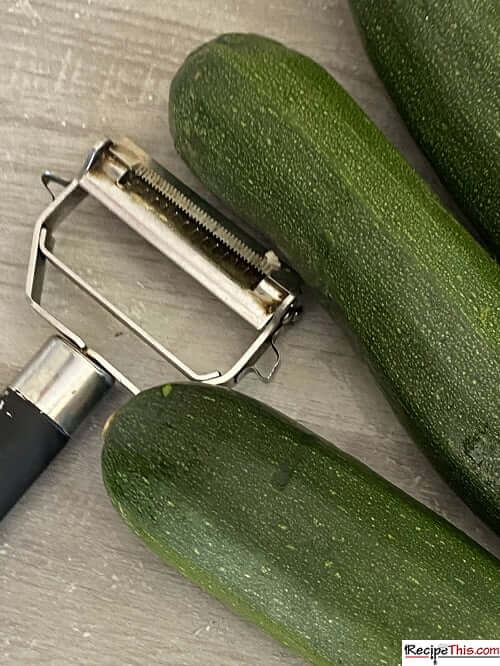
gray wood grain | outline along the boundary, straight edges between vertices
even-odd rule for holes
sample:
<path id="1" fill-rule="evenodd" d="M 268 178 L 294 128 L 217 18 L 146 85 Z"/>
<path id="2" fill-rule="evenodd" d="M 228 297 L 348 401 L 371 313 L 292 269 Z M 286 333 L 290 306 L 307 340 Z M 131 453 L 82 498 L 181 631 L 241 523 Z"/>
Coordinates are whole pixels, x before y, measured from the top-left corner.
<path id="1" fill-rule="evenodd" d="M 0 83 L 0 384 L 7 385 L 51 332 L 29 309 L 22 295 L 32 225 L 48 199 L 37 178 L 47 166 L 68 176 L 78 168 L 87 149 L 99 136 L 128 134 L 193 186 L 197 184 L 174 152 L 166 124 L 169 81 L 190 49 L 224 31 L 253 31 L 273 36 L 314 57 L 335 75 L 389 137 L 449 203 L 435 177 L 404 129 L 364 54 L 345 0 L 225 0 L 184 0 L 124 2 L 117 0 L 6 0 L 1 4 Z M 98 466 L 104 418 L 127 397 L 116 390 L 101 404 L 54 463 L 0 525 L 0 663 L 8 665 L 214 665 L 299 664 L 304 663 L 158 561 L 124 526 L 105 497 Z M 248 378 L 240 389 L 276 407 L 362 459 L 411 494 L 445 516 L 498 555 L 500 542 L 449 490 L 404 431 L 340 326 L 308 297 L 306 317 L 281 343 L 285 363 L 269 387 Z M 61 231 L 61 250 L 87 277 L 162 339 L 205 370 L 234 356 L 249 334 L 244 326 L 132 234 L 91 205 Z M 142 386 L 178 378 L 172 369 L 159 367 L 153 355 L 55 275 L 46 300 Z"/>

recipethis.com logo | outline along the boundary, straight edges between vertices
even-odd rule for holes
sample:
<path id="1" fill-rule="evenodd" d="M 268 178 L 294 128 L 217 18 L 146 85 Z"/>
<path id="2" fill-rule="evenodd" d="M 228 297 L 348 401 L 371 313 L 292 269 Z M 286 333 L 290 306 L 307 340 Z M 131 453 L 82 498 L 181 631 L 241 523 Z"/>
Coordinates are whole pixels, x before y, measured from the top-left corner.
<path id="1" fill-rule="evenodd" d="M 452 640 L 402 640 L 402 666 L 409 666 L 413 664 L 426 663 L 430 666 L 455 666 L 459 664 L 463 666 L 500 666 L 500 640 L 481 641 L 477 640 L 464 641 Z"/>

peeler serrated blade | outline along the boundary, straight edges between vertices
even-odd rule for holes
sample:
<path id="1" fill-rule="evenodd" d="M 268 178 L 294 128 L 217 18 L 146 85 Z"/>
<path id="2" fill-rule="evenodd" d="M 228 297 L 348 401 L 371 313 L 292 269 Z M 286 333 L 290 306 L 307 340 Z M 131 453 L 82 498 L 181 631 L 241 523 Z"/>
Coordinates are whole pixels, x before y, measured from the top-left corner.
<path id="1" fill-rule="evenodd" d="M 111 142 L 103 146 L 98 159 L 94 160 L 82 176 L 80 185 L 98 199 L 144 238 L 258 330 L 262 330 L 270 320 L 280 315 L 296 297 L 297 277 L 291 270 L 283 266 L 274 252 L 265 248 L 213 208 L 130 140 L 123 139 L 117 143 Z"/>
<path id="2" fill-rule="evenodd" d="M 151 168 L 142 164 L 133 168 L 134 173 L 158 193 L 177 207 L 205 230 L 217 239 L 244 261 L 263 274 L 267 275 L 281 267 L 279 259 L 273 251 L 268 251 L 263 256 L 259 254 L 212 216 Z"/>

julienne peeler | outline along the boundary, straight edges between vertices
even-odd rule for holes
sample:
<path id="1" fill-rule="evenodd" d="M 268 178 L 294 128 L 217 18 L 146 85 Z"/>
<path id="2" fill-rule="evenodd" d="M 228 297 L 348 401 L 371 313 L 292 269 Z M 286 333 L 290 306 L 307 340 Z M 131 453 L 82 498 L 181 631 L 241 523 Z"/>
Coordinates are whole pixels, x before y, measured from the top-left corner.
<path id="1" fill-rule="evenodd" d="M 108 139 L 99 142 L 91 151 L 80 173 L 70 182 L 46 172 L 41 178 L 54 199 L 36 221 L 26 283 L 26 293 L 31 306 L 59 332 L 48 341 L 0 397 L 0 519 L 5 515 L 65 444 L 78 426 L 115 381 L 134 395 L 140 390 L 122 373 L 41 305 L 45 266 L 51 264 L 190 380 L 218 384 L 235 382 L 251 369 L 264 381 L 269 381 L 280 360 L 275 339 L 284 326 L 296 320 L 300 312 L 300 278 L 271 250 L 267 250 L 183 184 L 128 138 L 115 142 Z M 255 339 L 231 368 L 204 373 L 198 373 L 150 335 L 56 256 L 54 233 L 57 227 L 88 195 L 92 196 L 152 245 L 189 274 L 257 331 Z M 265 375 L 254 365 L 266 349 L 272 351 L 274 360 L 271 370 Z M 50 187 L 54 182 L 63 187 L 57 197 L 53 195 Z"/>

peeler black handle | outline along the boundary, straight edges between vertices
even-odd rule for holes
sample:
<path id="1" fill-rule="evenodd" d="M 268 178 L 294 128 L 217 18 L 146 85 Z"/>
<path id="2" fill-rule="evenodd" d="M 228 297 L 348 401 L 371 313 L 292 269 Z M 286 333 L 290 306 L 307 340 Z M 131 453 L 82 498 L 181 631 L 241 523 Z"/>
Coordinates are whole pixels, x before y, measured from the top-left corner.
<path id="1" fill-rule="evenodd" d="M 27 399 L 11 389 L 7 389 L 0 401 L 0 519 L 4 516 L 68 441 L 69 435 Z"/>
<path id="2" fill-rule="evenodd" d="M 19 377 L 0 397 L 0 519 L 8 512 L 67 442 L 73 432 L 95 404 L 111 385 L 113 381 L 109 374 L 62 338 L 53 336 L 25 368 Z"/>

